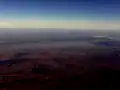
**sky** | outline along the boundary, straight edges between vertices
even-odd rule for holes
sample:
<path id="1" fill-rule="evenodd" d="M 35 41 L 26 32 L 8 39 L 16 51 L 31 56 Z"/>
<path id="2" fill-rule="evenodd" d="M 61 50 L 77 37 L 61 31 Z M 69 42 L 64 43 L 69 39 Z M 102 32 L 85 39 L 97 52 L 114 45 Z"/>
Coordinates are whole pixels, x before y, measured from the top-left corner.
<path id="1" fill-rule="evenodd" d="M 83 29 L 90 30 L 88 29 L 102 30 L 106 30 L 104 29 L 111 30 L 120 30 L 120 1 L 118 0 L 0 0 L 0 28 L 58 28 L 77 29 Z"/>

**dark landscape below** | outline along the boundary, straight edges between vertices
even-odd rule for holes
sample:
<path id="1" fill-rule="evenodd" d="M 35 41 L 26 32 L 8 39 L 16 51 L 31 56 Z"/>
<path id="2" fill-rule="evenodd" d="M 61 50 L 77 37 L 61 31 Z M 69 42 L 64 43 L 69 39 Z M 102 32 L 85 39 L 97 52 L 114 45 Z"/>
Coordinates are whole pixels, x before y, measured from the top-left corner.
<path id="1" fill-rule="evenodd" d="M 49 32 L 43 31 L 45 32 L 40 32 L 36 30 L 36 32 L 28 32 L 26 31 L 22 37 L 23 32 L 19 32 L 12 33 L 3 31 L 0 37 L 0 90 L 8 89 L 6 90 L 62 90 L 66 89 L 79 90 L 100 90 L 104 89 L 109 90 L 116 90 L 116 88 L 120 89 L 119 85 L 120 79 L 120 36 L 119 38 L 120 33 L 118 32 L 109 32 L 105 31 L 101 32 L 89 31 L 91 32 L 79 31 L 66 31 L 64 30 L 60 32 Z"/>

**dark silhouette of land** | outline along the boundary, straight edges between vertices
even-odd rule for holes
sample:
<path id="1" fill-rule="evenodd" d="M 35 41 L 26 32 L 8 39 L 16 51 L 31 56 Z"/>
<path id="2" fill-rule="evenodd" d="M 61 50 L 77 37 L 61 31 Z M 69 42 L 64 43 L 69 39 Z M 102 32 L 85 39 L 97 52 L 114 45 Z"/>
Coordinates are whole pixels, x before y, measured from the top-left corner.
<path id="1" fill-rule="evenodd" d="M 45 32 L 43 33 L 47 36 L 45 37 L 41 35 L 43 34 L 38 34 L 38 30 L 36 34 L 31 33 L 27 34 L 23 37 L 19 35 L 15 34 L 11 34 L 5 33 L 7 34 L 9 38 L 3 37 L 1 39 L 0 50 L 0 90 L 4 90 L 4 88 L 8 90 L 42 90 L 53 90 L 60 89 L 60 90 L 64 89 L 81 90 L 79 89 L 86 90 L 96 89 L 94 90 L 108 89 L 106 90 L 112 89 L 119 88 L 120 74 L 120 49 L 119 47 L 120 43 L 118 37 L 114 37 L 116 36 L 111 32 L 107 33 L 110 37 L 104 36 L 106 37 L 99 36 L 95 36 L 99 34 L 95 33 L 97 32 L 90 33 L 78 32 L 79 31 L 74 32 L 66 33 L 68 34 L 58 32 L 53 34 L 53 33 L 50 34 Z M 102 33 L 102 31 L 101 35 L 105 35 Z M 30 34 L 31 36 L 28 35 Z M 14 35 L 13 37 L 11 36 Z"/>

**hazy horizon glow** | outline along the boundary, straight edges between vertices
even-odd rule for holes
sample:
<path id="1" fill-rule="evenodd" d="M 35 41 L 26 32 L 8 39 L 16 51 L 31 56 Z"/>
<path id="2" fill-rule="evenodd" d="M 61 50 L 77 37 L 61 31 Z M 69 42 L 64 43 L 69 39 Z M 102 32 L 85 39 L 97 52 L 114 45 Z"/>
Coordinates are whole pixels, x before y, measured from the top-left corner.
<path id="1" fill-rule="evenodd" d="M 119 30 L 120 28 L 120 22 L 114 21 L 87 21 L 83 20 L 85 21 L 80 20 L 82 21 L 78 20 L 70 20 L 72 21 L 68 20 L 70 21 L 64 20 L 66 21 L 62 20 L 57 21 L 59 20 L 38 20 L 32 19 L 34 20 L 25 20 L 11 21 L 13 20 L 9 21 L 0 21 L 0 28 L 58 28 L 73 29 L 88 29 L 86 30 L 91 29 L 96 29 L 100 30 L 98 29 L 105 30 Z"/>
<path id="2" fill-rule="evenodd" d="M 0 1 L 0 11 L 1 9 L 0 16 L 0 28 L 56 28 L 75 29 L 84 29 L 89 30 L 87 29 L 108 30 L 120 30 L 120 1 L 116 0 L 105 0 L 107 1 L 101 0 L 93 0 L 95 1 L 89 0 L 80 0 L 82 1 L 76 0 L 28 0 L 5 0 L 3 1 L 4 0 Z"/>

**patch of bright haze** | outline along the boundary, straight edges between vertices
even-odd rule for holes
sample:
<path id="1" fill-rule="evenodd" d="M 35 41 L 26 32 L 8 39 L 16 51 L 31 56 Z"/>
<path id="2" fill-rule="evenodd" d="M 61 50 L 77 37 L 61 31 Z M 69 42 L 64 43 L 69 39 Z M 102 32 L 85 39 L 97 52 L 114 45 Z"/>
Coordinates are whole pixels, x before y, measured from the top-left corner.
<path id="1" fill-rule="evenodd" d="M 73 29 L 83 29 L 90 30 L 88 29 L 103 30 L 120 30 L 120 22 L 118 21 L 111 21 L 113 20 L 109 21 L 111 20 L 107 21 L 101 20 L 102 21 L 98 20 L 93 20 L 95 21 L 91 20 L 41 20 L 37 19 L 39 20 L 33 19 L 34 20 L 29 19 L 27 20 L 12 20 L 6 21 L 8 20 L 4 21 L 0 21 L 0 28 L 58 28 Z"/>

